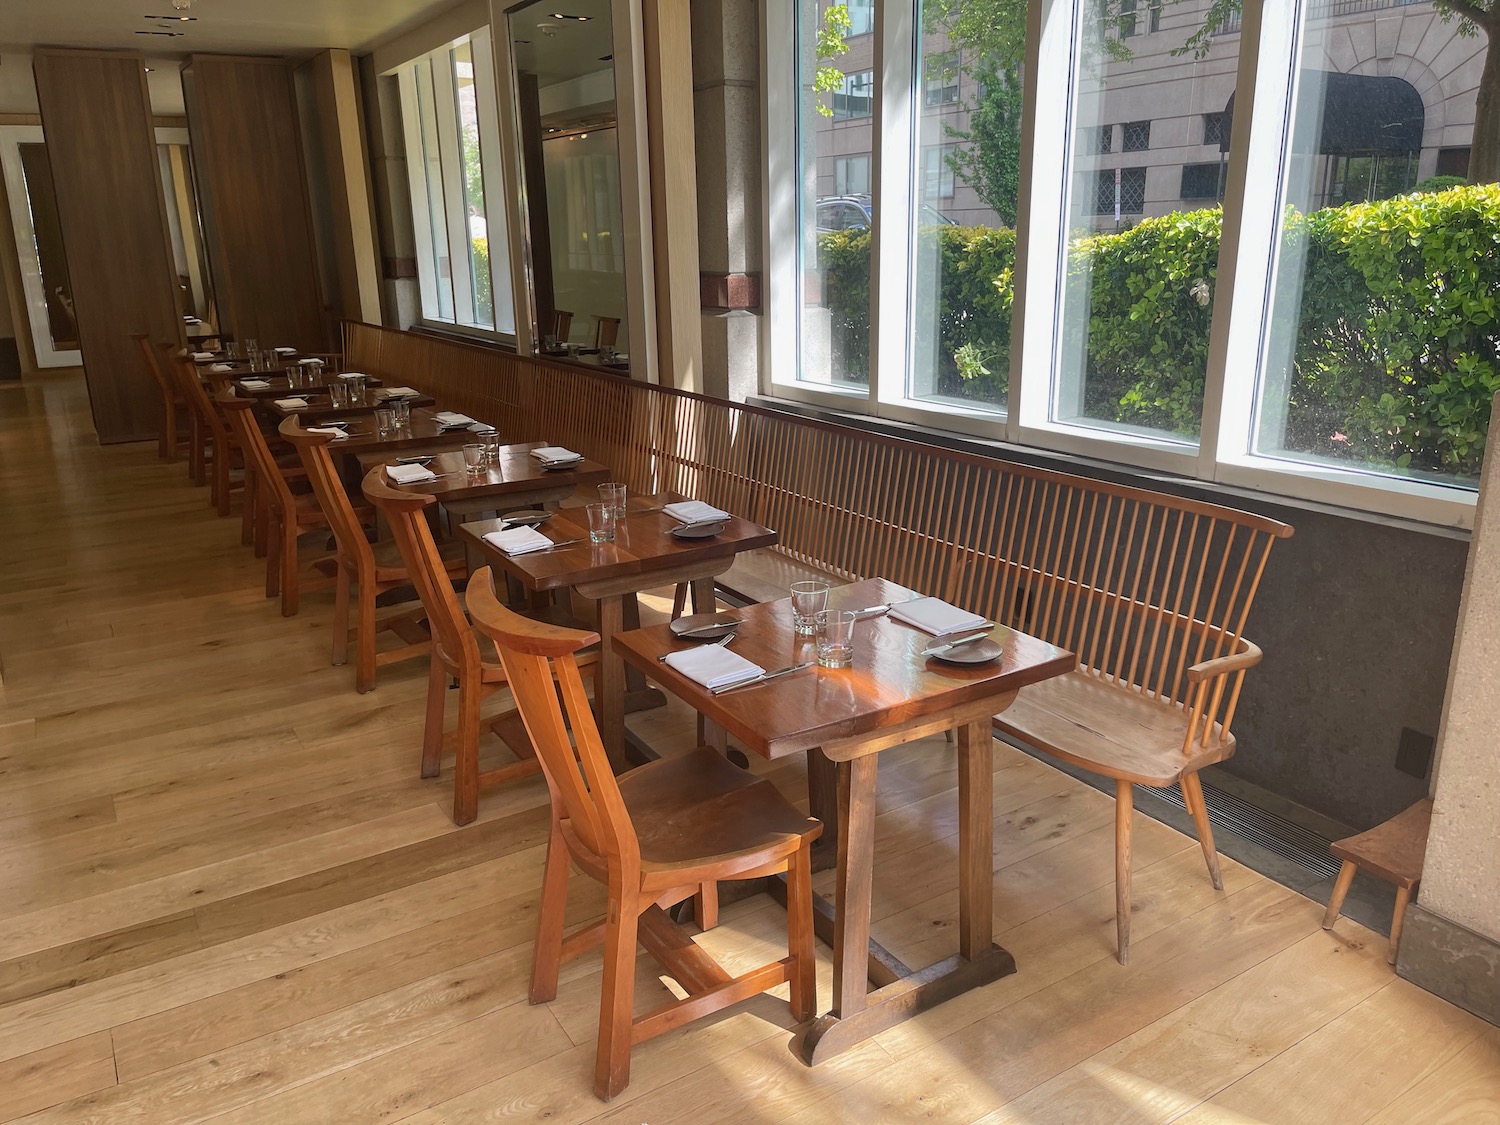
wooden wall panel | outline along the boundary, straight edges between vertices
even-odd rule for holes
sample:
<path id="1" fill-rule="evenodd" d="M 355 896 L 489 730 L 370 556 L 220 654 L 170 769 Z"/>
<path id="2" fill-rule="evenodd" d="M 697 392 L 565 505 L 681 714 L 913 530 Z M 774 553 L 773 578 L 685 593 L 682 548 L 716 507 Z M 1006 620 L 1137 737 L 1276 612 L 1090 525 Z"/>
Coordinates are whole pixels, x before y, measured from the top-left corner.
<path id="1" fill-rule="evenodd" d="M 255 338 L 264 347 L 287 345 L 310 351 L 327 350 L 327 332 L 319 288 L 291 67 L 282 60 L 194 54 L 185 69 L 185 90 L 195 164 L 204 192 L 214 276 L 222 323 L 238 339 Z"/>
<path id="2" fill-rule="evenodd" d="M 159 393 L 130 334 L 143 332 L 160 341 L 181 342 L 182 334 L 142 54 L 131 52 L 36 49 L 33 66 L 59 212 L 95 429 L 103 443 L 154 439 L 160 416 Z"/>

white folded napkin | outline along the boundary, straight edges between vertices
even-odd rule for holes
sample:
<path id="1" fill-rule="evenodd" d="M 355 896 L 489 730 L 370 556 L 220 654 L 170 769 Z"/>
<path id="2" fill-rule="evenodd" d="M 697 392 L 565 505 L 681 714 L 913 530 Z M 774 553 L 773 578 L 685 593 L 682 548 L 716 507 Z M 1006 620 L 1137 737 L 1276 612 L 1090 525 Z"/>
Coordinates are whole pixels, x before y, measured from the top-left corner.
<path id="1" fill-rule="evenodd" d="M 695 523 L 704 523 L 719 520 L 726 520 L 730 518 L 729 514 L 697 499 L 664 505 L 663 512 L 684 524 Z"/>
<path id="2" fill-rule="evenodd" d="M 196 361 L 206 361 L 214 358 L 214 352 L 196 351 L 191 353 L 191 358 Z"/>
<path id="3" fill-rule="evenodd" d="M 564 447 L 550 446 L 541 446 L 530 451 L 530 455 L 547 464 L 556 464 L 582 460 L 581 455 Z"/>
<path id="4" fill-rule="evenodd" d="M 386 475 L 394 482 L 398 484 L 409 484 L 420 483 L 436 479 L 436 474 L 423 464 L 398 464 L 386 466 Z"/>
<path id="5" fill-rule="evenodd" d="M 985 623 L 985 618 L 933 597 L 927 597 L 906 602 L 892 607 L 890 616 L 909 625 L 938 636 L 975 628 Z"/>
<path id="6" fill-rule="evenodd" d="M 292 398 L 279 399 L 275 400 L 276 405 L 284 409 L 298 409 L 305 408 L 309 405 L 307 399 L 300 397 L 290 397 Z"/>
<path id="7" fill-rule="evenodd" d="M 266 389 L 270 387 L 270 383 L 262 379 L 242 379 L 239 384 L 245 389 L 260 390 Z"/>
<path id="8" fill-rule="evenodd" d="M 466 415 L 451 411 L 441 411 L 434 414 L 435 421 L 444 428 L 468 427 L 474 424 L 476 420 Z"/>
<path id="9" fill-rule="evenodd" d="M 335 439 L 346 438 L 348 435 L 346 431 L 337 427 L 310 427 L 305 427 L 305 432 L 309 433 L 324 434 L 332 435 Z"/>
<path id="10" fill-rule="evenodd" d="M 320 367 L 325 365 L 325 361 L 317 358 L 305 358 L 298 360 L 299 365 L 312 366 L 316 366 Z"/>
<path id="11" fill-rule="evenodd" d="M 286 347 L 276 347 L 272 349 L 275 354 L 282 355 L 292 355 L 296 353 L 296 349 L 292 347 Z"/>
<path id="12" fill-rule="evenodd" d="M 230 364 L 219 362 L 211 365 L 208 370 L 215 373 L 228 372 L 234 370 Z"/>
<path id="13" fill-rule="evenodd" d="M 368 377 L 365 373 L 355 372 L 347 372 L 340 374 L 340 378 L 345 379 L 368 378 Z"/>
<path id="14" fill-rule="evenodd" d="M 547 548 L 553 546 L 553 541 L 530 526 L 520 526 L 488 533 L 482 538 L 506 554 L 515 556 Z"/>
<path id="15" fill-rule="evenodd" d="M 404 387 L 385 388 L 378 390 L 377 393 L 382 396 L 388 398 L 395 398 L 412 396 L 416 396 L 419 392 L 412 388 Z"/>
<path id="16" fill-rule="evenodd" d="M 711 690 L 755 678 L 765 672 L 762 667 L 720 645 L 707 645 L 667 654 L 664 662 L 685 676 Z"/>

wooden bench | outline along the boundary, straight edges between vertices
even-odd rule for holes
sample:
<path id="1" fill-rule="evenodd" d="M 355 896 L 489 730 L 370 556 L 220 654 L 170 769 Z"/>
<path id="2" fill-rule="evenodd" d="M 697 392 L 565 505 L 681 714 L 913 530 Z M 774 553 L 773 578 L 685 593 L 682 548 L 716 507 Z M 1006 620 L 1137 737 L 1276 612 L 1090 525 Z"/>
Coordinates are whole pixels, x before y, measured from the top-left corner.
<path id="1" fill-rule="evenodd" d="M 1362 869 L 1396 886 L 1396 898 L 1389 938 L 1388 963 L 1395 964 L 1405 913 L 1411 896 L 1422 876 L 1433 805 L 1432 799 L 1423 799 L 1396 816 L 1365 832 L 1331 843 L 1330 849 L 1342 862 L 1322 924 L 1325 930 L 1331 929 L 1339 915 L 1356 871 Z"/>
<path id="2" fill-rule="evenodd" d="M 838 581 L 879 576 L 938 596 L 1079 654 L 1079 668 L 1069 676 L 1027 688 L 996 724 L 1002 731 L 1048 754 L 1111 778 L 1117 785 L 1117 929 L 1120 960 L 1128 959 L 1133 784 L 1180 785 L 1216 888 L 1223 885 L 1197 771 L 1234 754 L 1232 724 L 1246 672 L 1262 655 L 1243 634 L 1274 543 L 1293 534 L 1284 523 L 1226 507 L 980 456 L 556 364 L 359 324 L 347 324 L 346 347 L 351 365 L 405 382 L 498 425 L 506 441 L 545 440 L 569 446 L 609 466 L 636 492 L 670 490 L 692 495 L 779 531 L 779 546 L 732 572 L 727 585 L 747 600 L 782 596 L 787 583 L 809 570 Z"/>

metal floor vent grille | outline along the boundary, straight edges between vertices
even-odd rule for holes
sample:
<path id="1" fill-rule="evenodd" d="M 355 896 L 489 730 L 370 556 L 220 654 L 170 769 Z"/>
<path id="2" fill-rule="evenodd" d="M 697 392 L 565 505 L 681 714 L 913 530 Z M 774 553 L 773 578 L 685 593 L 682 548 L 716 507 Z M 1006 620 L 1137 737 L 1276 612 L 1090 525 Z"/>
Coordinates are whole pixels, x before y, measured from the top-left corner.
<path id="1" fill-rule="evenodd" d="M 1203 789 L 1211 825 L 1216 829 L 1222 829 L 1326 878 L 1336 876 L 1340 866 L 1328 850 L 1329 841 L 1319 835 L 1205 783 Z M 1152 794 L 1186 811 L 1180 789 L 1139 786 L 1140 790 Z"/>

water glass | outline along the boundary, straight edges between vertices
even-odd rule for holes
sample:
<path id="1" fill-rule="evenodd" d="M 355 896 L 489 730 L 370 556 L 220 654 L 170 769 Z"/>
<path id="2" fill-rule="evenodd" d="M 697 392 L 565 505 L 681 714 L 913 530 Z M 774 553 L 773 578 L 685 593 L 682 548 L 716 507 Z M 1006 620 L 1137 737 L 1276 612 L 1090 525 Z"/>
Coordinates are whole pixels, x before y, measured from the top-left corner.
<path id="1" fill-rule="evenodd" d="M 626 517 L 627 495 L 627 484 L 620 482 L 608 482 L 598 486 L 598 491 L 601 503 L 612 506 L 615 512 L 617 520 Z"/>
<path id="2" fill-rule="evenodd" d="M 590 540 L 593 543 L 611 542 L 615 539 L 616 523 L 615 509 L 612 504 L 595 503 L 586 505 Z"/>
<path id="3" fill-rule="evenodd" d="M 257 354 L 259 349 L 258 340 L 255 338 L 247 338 L 243 340 L 244 353 L 247 359 Z"/>
<path id="4" fill-rule="evenodd" d="M 410 425 L 410 403 L 404 399 L 395 399 L 390 402 L 389 409 L 392 415 L 395 428 L 399 430 L 404 430 Z"/>
<path id="5" fill-rule="evenodd" d="M 366 401 L 366 378 L 362 375 L 353 375 L 344 380 L 348 386 L 349 390 L 350 402 L 357 405 L 363 405 Z"/>
<path id="6" fill-rule="evenodd" d="M 224 345 L 224 354 L 226 359 L 230 361 L 237 361 L 240 357 L 240 345 L 234 341 L 227 341 Z"/>
<path id="7" fill-rule="evenodd" d="M 795 633 L 804 636 L 813 636 L 816 631 L 816 615 L 826 609 L 830 585 L 827 581 L 809 580 L 791 584 L 793 619 Z"/>
<path id="8" fill-rule="evenodd" d="M 486 447 L 481 443 L 467 443 L 463 447 L 463 453 L 465 466 L 470 475 L 478 475 L 485 471 L 487 458 Z"/>
<path id="9" fill-rule="evenodd" d="M 396 432 L 397 428 L 392 409 L 386 408 L 379 408 L 374 411 L 374 416 L 377 430 L 380 436 L 384 437 Z"/>
<path id="10" fill-rule="evenodd" d="M 608 345 L 602 345 L 599 350 L 599 354 L 600 362 L 605 365 L 611 365 L 616 362 L 617 352 L 615 347 Z"/>
<path id="11" fill-rule="evenodd" d="M 818 663 L 821 667 L 834 668 L 848 667 L 852 664 L 853 646 L 853 635 L 856 613 L 850 610 L 824 610 L 815 615 L 815 645 Z"/>
<path id="12" fill-rule="evenodd" d="M 302 389 L 306 384 L 303 378 L 302 370 L 300 366 L 293 365 L 286 367 L 284 372 L 287 379 L 288 388 L 292 390 Z"/>
<path id="13" fill-rule="evenodd" d="M 344 407 L 349 405 L 350 399 L 348 386 L 336 380 L 328 386 L 331 404 L 335 407 Z"/>
<path id="14" fill-rule="evenodd" d="M 485 447 L 487 463 L 499 465 L 500 441 L 498 433 L 494 428 L 476 431 L 477 440 Z"/>

